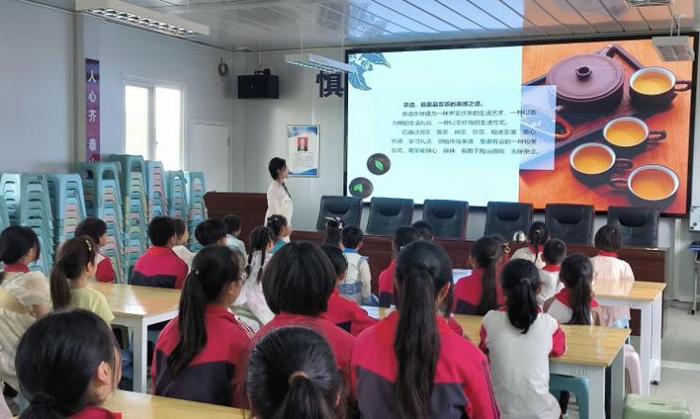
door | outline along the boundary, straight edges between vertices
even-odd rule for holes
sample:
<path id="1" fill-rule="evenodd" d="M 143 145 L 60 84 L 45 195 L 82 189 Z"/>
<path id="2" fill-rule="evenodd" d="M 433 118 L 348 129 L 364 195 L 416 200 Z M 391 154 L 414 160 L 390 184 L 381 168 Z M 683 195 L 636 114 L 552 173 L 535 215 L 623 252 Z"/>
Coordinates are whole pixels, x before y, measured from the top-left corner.
<path id="1" fill-rule="evenodd" d="M 204 171 L 207 191 L 231 192 L 231 166 L 232 162 L 231 153 L 231 125 L 211 123 L 193 123 L 189 142 L 190 156 L 190 171 Z"/>

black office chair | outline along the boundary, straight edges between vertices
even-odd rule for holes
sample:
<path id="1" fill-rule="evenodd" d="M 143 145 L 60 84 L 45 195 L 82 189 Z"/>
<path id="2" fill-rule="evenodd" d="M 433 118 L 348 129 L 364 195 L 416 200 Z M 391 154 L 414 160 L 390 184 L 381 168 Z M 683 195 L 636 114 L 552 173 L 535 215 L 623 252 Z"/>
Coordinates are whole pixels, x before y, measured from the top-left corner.
<path id="1" fill-rule="evenodd" d="M 360 198 L 341 196 L 322 196 L 321 198 L 318 218 L 316 227 L 319 232 L 325 230 L 326 221 L 326 217 L 341 218 L 344 226 L 353 225 L 360 227 L 362 211 L 362 201 Z"/>
<path id="2" fill-rule="evenodd" d="M 609 224 L 617 226 L 621 230 L 623 246 L 657 247 L 658 235 L 659 210 L 645 207 L 609 207 L 607 220 Z"/>
<path id="3" fill-rule="evenodd" d="M 513 236 L 515 232 L 520 231 L 527 232 L 530 225 L 533 219 L 533 205 L 525 203 L 499 202 L 489 202 L 487 205 L 487 216 L 484 231 L 484 236 L 499 236 L 509 242 L 513 240 Z"/>
<path id="4" fill-rule="evenodd" d="M 370 206 L 370 213 L 366 230 L 366 233 L 377 235 L 393 235 L 399 227 L 411 224 L 413 215 L 413 199 L 383 198 L 372 198 Z"/>
<path id="5" fill-rule="evenodd" d="M 572 204 L 548 204 L 545 209 L 545 222 L 549 231 L 550 237 L 562 240 L 568 244 L 591 244 L 593 235 L 594 214 L 594 210 L 593 206 Z"/>
<path id="6" fill-rule="evenodd" d="M 465 238 L 469 207 L 469 203 L 464 201 L 442 200 L 433 200 L 425 199 L 423 209 L 423 220 L 431 226 L 435 237 L 443 239 L 461 239 Z"/>

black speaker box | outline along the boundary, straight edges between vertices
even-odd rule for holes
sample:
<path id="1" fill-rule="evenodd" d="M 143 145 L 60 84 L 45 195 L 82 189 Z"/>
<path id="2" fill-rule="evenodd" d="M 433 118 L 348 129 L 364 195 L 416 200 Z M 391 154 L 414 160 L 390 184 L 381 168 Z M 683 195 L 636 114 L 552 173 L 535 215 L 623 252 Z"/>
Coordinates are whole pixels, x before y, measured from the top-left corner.
<path id="1" fill-rule="evenodd" d="M 279 99 L 279 77 L 275 75 L 263 74 L 255 74 L 253 75 L 244 75 L 238 76 L 238 98 L 241 99 L 263 98 L 270 99 Z"/>

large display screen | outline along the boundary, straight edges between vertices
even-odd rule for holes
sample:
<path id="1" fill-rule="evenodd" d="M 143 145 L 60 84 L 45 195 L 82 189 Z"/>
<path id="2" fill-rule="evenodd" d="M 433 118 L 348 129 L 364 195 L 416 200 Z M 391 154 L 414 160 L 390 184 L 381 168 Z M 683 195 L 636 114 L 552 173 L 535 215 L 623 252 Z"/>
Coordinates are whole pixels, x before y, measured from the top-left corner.
<path id="1" fill-rule="evenodd" d="M 476 48 L 402 51 L 351 51 L 346 59 L 356 70 L 348 76 L 347 113 L 346 193 L 369 200 L 373 197 L 412 198 L 418 205 L 426 199 L 467 200 L 471 206 L 484 206 L 490 201 L 529 202 L 539 209 L 550 203 L 592 204 L 598 212 L 613 206 L 653 206 L 670 215 L 684 215 L 687 209 L 694 70 L 693 62 L 666 62 L 661 59 L 650 39 L 604 41 Z M 690 47 L 695 49 L 696 37 L 690 37 Z"/>

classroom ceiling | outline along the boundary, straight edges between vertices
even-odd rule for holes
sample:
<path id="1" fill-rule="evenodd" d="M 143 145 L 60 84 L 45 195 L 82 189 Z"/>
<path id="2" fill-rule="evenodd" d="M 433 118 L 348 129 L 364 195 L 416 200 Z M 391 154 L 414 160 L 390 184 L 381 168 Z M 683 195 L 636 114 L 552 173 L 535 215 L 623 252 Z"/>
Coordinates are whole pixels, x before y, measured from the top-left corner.
<path id="1" fill-rule="evenodd" d="M 654 6 L 629 8 L 624 0 L 125 0 L 131 3 L 181 17 L 210 26 L 210 36 L 194 38 L 197 41 L 233 50 L 271 50 L 299 48 L 303 41 L 304 47 L 323 47 L 434 42 L 587 36 L 597 36 L 653 33 L 670 30 L 672 15 L 682 15 L 682 27 L 687 30 L 700 28 L 698 13 L 699 0 L 675 0 L 674 6 Z M 74 8 L 74 0 L 34 0 L 69 9 Z"/>

